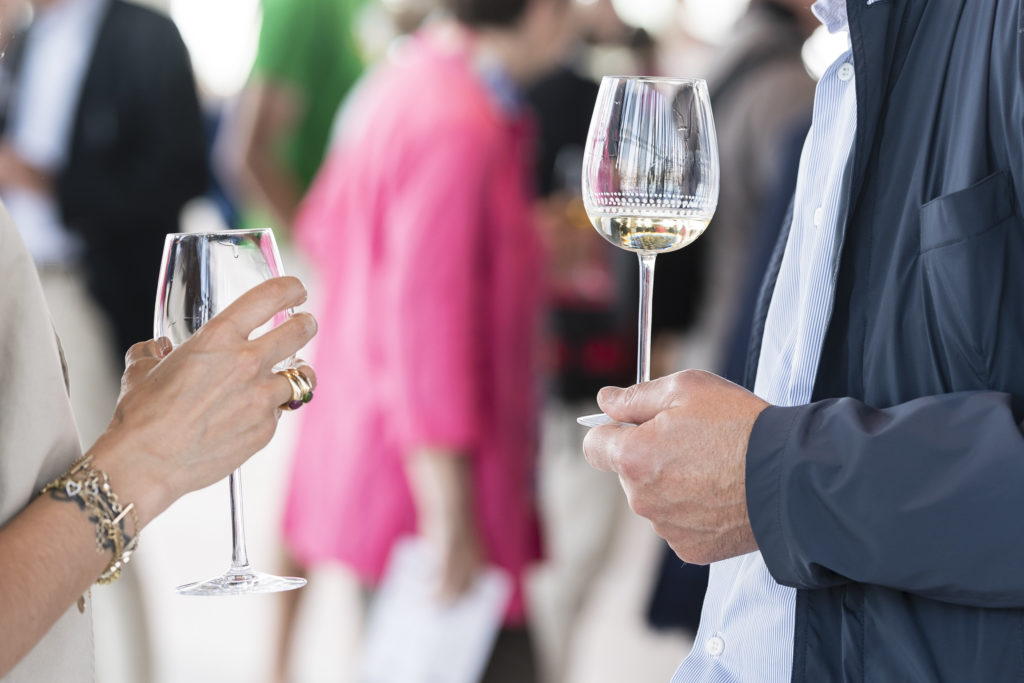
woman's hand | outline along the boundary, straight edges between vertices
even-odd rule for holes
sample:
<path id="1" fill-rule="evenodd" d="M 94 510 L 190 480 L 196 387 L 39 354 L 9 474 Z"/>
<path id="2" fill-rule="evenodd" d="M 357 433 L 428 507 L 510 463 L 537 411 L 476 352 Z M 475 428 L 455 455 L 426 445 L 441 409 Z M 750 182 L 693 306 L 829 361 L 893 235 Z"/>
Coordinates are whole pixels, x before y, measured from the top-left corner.
<path id="1" fill-rule="evenodd" d="M 155 366 L 168 354 L 173 350 L 173 346 L 169 339 L 163 338 L 136 343 L 130 348 L 125 357 L 125 371 L 121 379 L 121 388 L 118 403 L 134 387 L 138 385 Z"/>
<path id="2" fill-rule="evenodd" d="M 316 333 L 316 321 L 304 312 L 257 339 L 249 340 L 250 333 L 280 311 L 302 304 L 307 292 L 296 278 L 279 278 L 265 282 L 244 295 L 174 351 L 167 340 L 155 340 L 136 345 L 129 353 L 121 394 L 112 423 L 89 452 L 96 467 L 106 472 L 121 504 L 134 503 L 141 528 L 182 494 L 223 478 L 271 439 L 283 404 L 293 396 L 289 380 L 273 373 L 273 366 L 301 349 Z M 112 559 L 109 553 L 96 551 L 96 525 L 77 506 L 50 496 L 39 496 L 0 529 L 0 679 L 10 670 L 89 586 Z M 307 366 L 302 371 L 315 383 L 312 369 Z M 125 529 L 133 537 L 139 529 Z"/>
<path id="3" fill-rule="evenodd" d="M 251 341 L 248 335 L 279 312 L 305 302 L 306 291 L 297 279 L 288 277 L 272 279 L 247 292 L 175 350 L 166 339 L 136 344 L 129 352 L 120 398 L 111 425 L 92 450 L 98 467 L 107 471 L 122 500 L 135 502 L 142 526 L 182 495 L 223 478 L 272 439 L 283 404 L 291 398 L 291 383 L 273 372 L 274 365 L 294 355 L 317 333 L 316 320 L 306 312 L 293 315 L 286 323 Z M 300 369 L 315 384 L 315 374 L 307 364 Z"/>

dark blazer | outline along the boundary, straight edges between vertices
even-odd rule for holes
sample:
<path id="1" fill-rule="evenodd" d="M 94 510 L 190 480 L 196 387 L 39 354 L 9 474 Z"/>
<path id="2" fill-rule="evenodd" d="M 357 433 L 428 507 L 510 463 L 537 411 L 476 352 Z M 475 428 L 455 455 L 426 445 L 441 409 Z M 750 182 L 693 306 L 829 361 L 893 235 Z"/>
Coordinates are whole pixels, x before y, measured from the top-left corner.
<path id="1" fill-rule="evenodd" d="M 111 0 L 102 20 L 75 114 L 67 163 L 55 179 L 56 199 L 66 226 L 82 235 L 86 245 L 85 262 L 92 292 L 111 319 L 122 351 L 135 341 L 151 337 L 157 275 L 165 233 L 177 231 L 180 211 L 187 200 L 202 193 L 206 186 L 204 134 L 189 55 L 172 20 L 149 9 L 118 0 Z M 12 55 L 17 70 L 18 55 Z"/>
<path id="2" fill-rule="evenodd" d="M 1021 0 L 884 0 L 868 7 L 863 0 L 848 0 L 856 74 L 858 124 L 835 304 L 810 406 L 769 409 L 757 420 L 748 450 L 747 491 L 751 521 L 768 569 L 780 583 L 798 588 L 793 681 L 995 682 L 1024 681 L 1024 290 L 1024 4 Z M 767 309 L 786 238 L 783 234 L 759 307 L 747 381 L 753 378 Z"/>

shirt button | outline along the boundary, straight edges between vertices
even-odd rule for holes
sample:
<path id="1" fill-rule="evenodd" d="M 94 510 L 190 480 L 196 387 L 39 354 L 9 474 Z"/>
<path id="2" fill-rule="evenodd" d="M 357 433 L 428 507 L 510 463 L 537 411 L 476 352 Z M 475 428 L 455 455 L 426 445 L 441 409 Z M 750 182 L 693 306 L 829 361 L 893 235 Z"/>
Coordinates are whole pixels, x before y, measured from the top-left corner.
<path id="1" fill-rule="evenodd" d="M 854 68 L 852 64 L 848 62 L 846 62 L 839 68 L 837 74 L 840 80 L 845 82 L 850 80 L 854 75 Z"/>
<path id="2" fill-rule="evenodd" d="M 714 636 L 706 641 L 706 650 L 707 654 L 713 657 L 718 657 L 723 654 L 725 646 L 724 639 L 719 636 Z"/>
<path id="3" fill-rule="evenodd" d="M 823 208 L 819 207 L 814 211 L 813 218 L 814 227 L 819 228 L 823 225 L 824 213 Z"/>

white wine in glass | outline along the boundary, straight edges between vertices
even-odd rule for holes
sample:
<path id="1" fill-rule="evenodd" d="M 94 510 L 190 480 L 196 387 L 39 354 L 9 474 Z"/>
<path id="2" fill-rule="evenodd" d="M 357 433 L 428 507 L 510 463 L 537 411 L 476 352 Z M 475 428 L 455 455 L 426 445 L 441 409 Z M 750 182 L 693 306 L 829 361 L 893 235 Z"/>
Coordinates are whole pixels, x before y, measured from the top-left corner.
<path id="1" fill-rule="evenodd" d="M 706 83 L 700 79 L 677 79 L 634 77 L 605 77 L 602 81 L 587 140 L 583 164 L 583 198 L 586 211 L 596 230 L 614 246 L 637 253 L 640 261 L 640 302 L 637 383 L 650 380 L 650 336 L 655 255 L 680 249 L 694 242 L 708 227 L 717 206 L 719 187 L 719 165 L 716 135 Z M 580 424 L 591 427 L 612 422 L 604 413 L 577 418 Z"/>
<path id="2" fill-rule="evenodd" d="M 689 245 L 702 234 L 711 220 L 710 216 L 693 215 L 667 216 L 628 216 L 588 214 L 591 221 L 600 234 L 617 247 L 639 253 L 658 253 L 674 251 Z"/>

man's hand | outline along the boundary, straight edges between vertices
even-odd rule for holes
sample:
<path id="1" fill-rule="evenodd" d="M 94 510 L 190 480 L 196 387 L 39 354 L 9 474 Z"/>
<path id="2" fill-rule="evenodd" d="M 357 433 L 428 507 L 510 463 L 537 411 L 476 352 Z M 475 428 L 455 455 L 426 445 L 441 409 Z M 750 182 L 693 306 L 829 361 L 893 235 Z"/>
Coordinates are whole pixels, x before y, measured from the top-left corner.
<path id="1" fill-rule="evenodd" d="M 742 388 L 709 373 L 691 370 L 624 389 L 604 388 L 597 397 L 601 408 L 613 419 L 638 425 L 609 425 L 591 429 L 584 441 L 584 453 L 589 463 L 596 468 L 618 473 L 633 511 L 651 521 L 655 531 L 666 540 L 680 558 L 691 563 L 706 564 L 757 550 L 747 511 L 745 484 L 745 463 L 748 440 L 757 417 L 769 404 Z"/>

